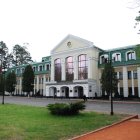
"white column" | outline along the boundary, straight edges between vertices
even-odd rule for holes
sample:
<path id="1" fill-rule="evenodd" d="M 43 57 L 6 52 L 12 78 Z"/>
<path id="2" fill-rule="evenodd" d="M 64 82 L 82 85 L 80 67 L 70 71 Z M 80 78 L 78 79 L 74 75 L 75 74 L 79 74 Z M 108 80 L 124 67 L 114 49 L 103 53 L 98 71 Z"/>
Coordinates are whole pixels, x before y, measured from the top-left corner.
<path id="1" fill-rule="evenodd" d="M 51 65 L 51 81 L 54 81 L 54 60 L 52 58 Z"/>
<path id="2" fill-rule="evenodd" d="M 83 89 L 84 93 L 82 93 L 86 95 L 86 97 L 89 97 L 88 86 L 89 85 L 85 85 Z"/>
<path id="3" fill-rule="evenodd" d="M 118 92 L 120 96 L 120 83 L 118 81 Z M 117 72 L 117 78 L 119 78 L 119 72 Z"/>
<path id="4" fill-rule="evenodd" d="M 45 94 L 46 90 L 45 91 L 46 84 L 46 75 L 43 75 L 43 94 L 45 97 L 46 93 Z"/>
<path id="5" fill-rule="evenodd" d="M 19 92 L 20 96 L 22 92 L 22 77 L 20 77 L 20 87 L 19 85 L 20 89 L 19 88 L 20 91 Z"/>
<path id="6" fill-rule="evenodd" d="M 56 91 L 57 97 L 60 97 L 61 96 L 61 92 L 60 87 L 57 87 Z M 59 91 L 59 92 L 58 93 L 58 91 Z"/>
<path id="7" fill-rule="evenodd" d="M 36 94 L 36 90 L 35 92 L 36 87 L 35 80 L 34 81 L 34 95 Z"/>
<path id="8" fill-rule="evenodd" d="M 73 86 L 69 86 L 69 97 L 74 97 L 74 95 Z"/>
<path id="9" fill-rule="evenodd" d="M 102 92 L 101 83 L 100 78 L 101 80 L 101 70 L 99 70 L 99 93 L 96 93 L 100 96 L 102 96 Z"/>
<path id="10" fill-rule="evenodd" d="M 65 58 L 64 58 L 62 59 L 61 60 L 61 68 L 62 66 L 61 77 L 62 81 L 65 81 L 66 79 L 66 69 L 65 62 Z"/>
<path id="11" fill-rule="evenodd" d="M 36 78 L 37 80 L 36 85 L 37 93 L 39 89 L 39 76 L 37 74 Z"/>
<path id="12" fill-rule="evenodd" d="M 132 91 L 132 95 L 134 95 L 134 82 L 133 71 L 131 71 L 131 76 L 132 80 L 131 78 Z"/>
<path id="13" fill-rule="evenodd" d="M 76 55 L 74 58 L 74 80 L 78 80 L 78 57 Z"/>
<path id="14" fill-rule="evenodd" d="M 138 85 L 138 97 L 140 97 L 140 67 L 137 68 L 137 73 Z"/>
<path id="15" fill-rule="evenodd" d="M 128 97 L 128 80 L 127 67 L 125 65 L 123 68 L 123 87 L 124 97 Z"/>
<path id="16" fill-rule="evenodd" d="M 48 85 L 47 87 L 46 85 L 46 90 L 45 95 L 48 96 L 49 96 L 49 91 L 50 93 L 49 89 Z"/>
<path id="17" fill-rule="evenodd" d="M 92 59 L 93 58 L 89 57 L 88 62 L 88 79 L 91 79 L 92 77 L 92 71 L 93 73 L 92 68 Z"/>
<path id="18" fill-rule="evenodd" d="M 51 68 L 51 64 L 49 64 L 49 71 Z"/>

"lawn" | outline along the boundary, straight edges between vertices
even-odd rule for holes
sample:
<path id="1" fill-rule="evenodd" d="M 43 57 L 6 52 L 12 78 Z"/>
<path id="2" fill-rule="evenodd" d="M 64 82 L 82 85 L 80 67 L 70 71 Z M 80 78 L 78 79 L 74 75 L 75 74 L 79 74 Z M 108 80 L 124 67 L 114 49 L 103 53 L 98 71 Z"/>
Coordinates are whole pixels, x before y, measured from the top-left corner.
<path id="1" fill-rule="evenodd" d="M 83 112 L 78 115 L 74 116 L 69 116 L 65 117 L 61 116 L 54 116 L 50 114 L 48 110 L 44 107 L 37 107 L 18 105 L 4 104 L 6 105 L 0 105 L 0 140 L 65 140 L 72 137 L 89 131 L 94 130 L 103 126 L 111 124 L 123 118 L 125 116 L 121 115 L 116 115 L 112 116 L 105 114 L 101 114 L 93 112 Z"/>

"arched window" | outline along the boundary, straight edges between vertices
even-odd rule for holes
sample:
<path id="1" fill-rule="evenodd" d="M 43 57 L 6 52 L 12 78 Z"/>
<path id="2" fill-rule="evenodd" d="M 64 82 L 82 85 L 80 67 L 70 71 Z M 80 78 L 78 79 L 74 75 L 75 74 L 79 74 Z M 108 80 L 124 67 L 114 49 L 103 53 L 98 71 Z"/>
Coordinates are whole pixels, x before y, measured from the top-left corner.
<path id="1" fill-rule="evenodd" d="M 43 66 L 41 64 L 39 67 L 39 71 L 43 71 Z"/>
<path id="2" fill-rule="evenodd" d="M 73 57 L 69 56 L 71 57 L 67 57 L 66 60 L 66 80 L 68 81 L 72 81 L 73 79 Z"/>
<path id="3" fill-rule="evenodd" d="M 131 60 L 135 60 L 136 58 L 135 51 L 130 51 L 126 53 L 126 59 L 127 61 Z"/>
<path id="4" fill-rule="evenodd" d="M 114 53 L 113 52 L 112 57 L 113 62 L 117 61 L 121 61 L 121 54 L 119 53 Z"/>
<path id="5" fill-rule="evenodd" d="M 36 67 L 34 65 L 33 69 L 34 73 L 36 71 Z"/>
<path id="6" fill-rule="evenodd" d="M 88 68 L 87 59 L 87 55 L 83 54 L 79 56 L 78 59 L 78 79 L 81 80 L 89 78 L 88 77 Z"/>
<path id="7" fill-rule="evenodd" d="M 55 81 L 61 81 L 61 61 L 58 57 L 58 59 L 56 59 L 54 63 L 55 65 Z"/>

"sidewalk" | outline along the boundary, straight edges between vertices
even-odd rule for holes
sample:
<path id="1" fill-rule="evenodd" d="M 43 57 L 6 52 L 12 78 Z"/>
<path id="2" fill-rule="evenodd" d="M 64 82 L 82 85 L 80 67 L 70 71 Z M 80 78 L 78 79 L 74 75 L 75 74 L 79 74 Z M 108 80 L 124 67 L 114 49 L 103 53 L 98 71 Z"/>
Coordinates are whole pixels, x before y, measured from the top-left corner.
<path id="1" fill-rule="evenodd" d="M 114 124 L 110 126 L 105 127 L 89 133 L 76 137 L 70 140 L 140 140 L 140 118 L 139 120 L 138 116 L 134 116 L 132 117 L 131 117 L 118 123 Z"/>
<path id="2" fill-rule="evenodd" d="M 136 100 L 113 100 L 114 103 L 133 103 L 140 104 L 140 101 Z M 90 101 L 93 102 L 91 101 L 98 102 L 112 102 L 110 100 L 96 99 L 88 99 L 88 101 Z"/>

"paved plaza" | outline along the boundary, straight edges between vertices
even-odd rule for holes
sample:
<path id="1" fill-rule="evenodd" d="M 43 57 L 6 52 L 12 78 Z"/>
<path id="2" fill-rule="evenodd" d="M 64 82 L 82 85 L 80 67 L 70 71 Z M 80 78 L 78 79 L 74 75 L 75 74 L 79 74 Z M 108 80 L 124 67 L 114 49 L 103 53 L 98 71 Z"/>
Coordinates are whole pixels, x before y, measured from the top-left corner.
<path id="1" fill-rule="evenodd" d="M 41 98 L 29 97 L 31 98 L 25 97 L 7 96 L 5 96 L 5 103 L 18 104 L 28 105 L 35 106 L 39 106 L 44 107 L 48 105 L 48 104 L 59 103 L 67 103 L 79 101 L 81 100 L 82 102 L 82 99 L 61 99 L 45 98 Z M 113 107 L 114 113 L 132 114 L 136 114 L 140 115 L 140 102 L 134 102 L 128 101 L 130 102 L 122 101 L 114 101 L 113 103 Z M 94 111 L 101 112 L 110 113 L 110 101 L 94 100 L 89 100 L 85 103 L 86 105 L 86 110 L 89 111 Z M 2 96 L 0 96 L 0 102 L 2 102 Z"/>
<path id="2" fill-rule="evenodd" d="M 112 125 L 104 127 L 94 131 L 84 134 L 80 136 L 78 136 L 72 139 L 73 140 L 139 140 L 140 138 L 140 132 L 139 134 L 140 126 L 140 119 L 137 117 L 136 116 L 132 116 L 133 118 L 129 117 L 132 119 L 127 119 L 125 120 Z"/>

